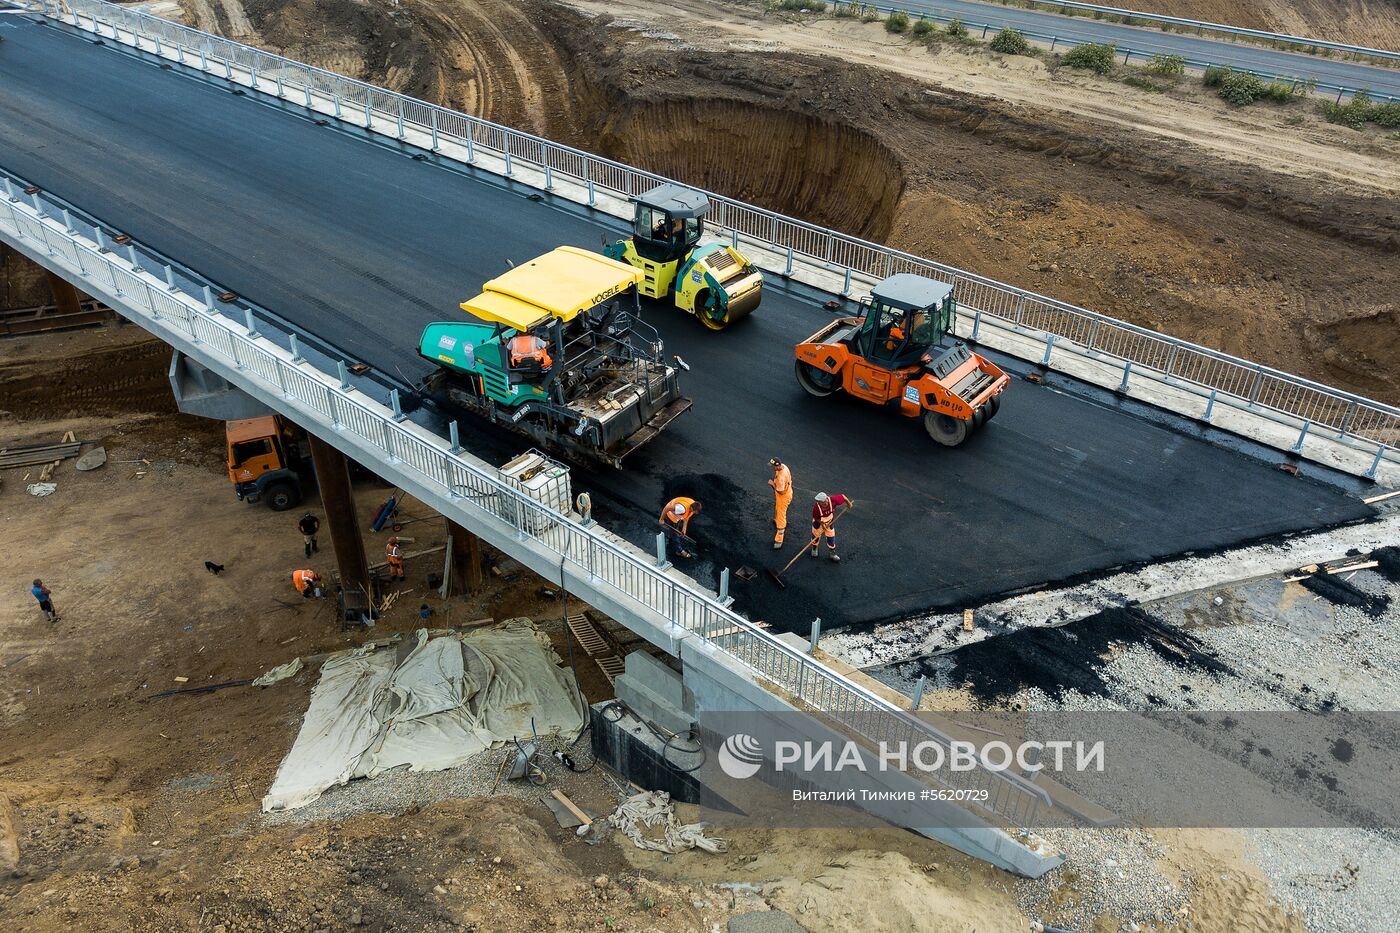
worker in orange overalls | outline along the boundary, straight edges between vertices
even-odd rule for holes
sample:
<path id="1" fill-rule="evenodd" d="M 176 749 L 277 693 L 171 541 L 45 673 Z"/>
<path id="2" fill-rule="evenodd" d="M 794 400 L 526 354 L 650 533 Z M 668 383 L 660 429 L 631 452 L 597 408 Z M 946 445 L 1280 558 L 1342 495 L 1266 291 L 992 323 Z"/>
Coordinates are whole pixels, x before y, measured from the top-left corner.
<path id="1" fill-rule="evenodd" d="M 301 569 L 293 572 L 292 577 L 293 584 L 299 593 L 305 598 L 320 598 L 322 594 L 322 577 L 314 571 L 309 569 Z"/>
<path id="2" fill-rule="evenodd" d="M 527 333 L 521 333 L 509 340 L 509 352 L 512 367 L 519 367 L 528 361 L 534 361 L 542 372 L 552 367 L 552 360 L 547 351 L 548 344 L 542 339 Z"/>
<path id="3" fill-rule="evenodd" d="M 688 558 L 694 556 L 686 547 L 688 540 L 688 523 L 701 509 L 700 503 L 689 497 L 676 497 L 667 503 L 661 517 L 661 523 L 670 544 L 675 547 L 678 556 Z"/>
<path id="4" fill-rule="evenodd" d="M 406 579 L 402 550 L 397 536 L 393 536 L 388 541 L 386 548 L 386 554 L 390 578 L 390 582 Z"/>
<path id="5" fill-rule="evenodd" d="M 810 557 L 814 558 L 818 557 L 820 537 L 825 536 L 830 560 L 839 562 L 840 558 L 836 551 L 836 542 L 834 524 L 836 509 L 842 506 L 853 507 L 855 501 L 841 494 L 829 495 L 824 492 L 819 492 L 815 499 L 812 511 L 812 521 L 813 535 L 810 546 Z"/>
<path id="6" fill-rule="evenodd" d="M 773 549 L 780 550 L 784 542 L 787 520 L 787 513 L 793 498 L 792 478 L 790 469 L 777 458 L 771 458 L 770 462 L 774 475 L 768 482 L 775 494 L 775 534 Z"/>

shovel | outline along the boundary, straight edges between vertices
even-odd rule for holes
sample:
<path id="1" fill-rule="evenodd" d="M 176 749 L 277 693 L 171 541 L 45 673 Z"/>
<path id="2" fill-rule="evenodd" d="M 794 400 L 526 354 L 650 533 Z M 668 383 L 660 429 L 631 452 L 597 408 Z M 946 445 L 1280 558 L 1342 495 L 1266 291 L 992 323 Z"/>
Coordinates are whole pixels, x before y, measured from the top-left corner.
<path id="1" fill-rule="evenodd" d="M 782 589 L 786 589 L 786 585 L 781 578 L 782 574 L 786 573 L 808 548 L 804 547 L 799 549 L 792 559 L 779 571 L 775 572 L 769 568 L 766 571 L 770 578 Z M 831 524 L 833 528 L 840 518 L 850 510 L 851 506 L 847 504 L 832 520 Z M 814 537 L 813 543 L 819 543 L 818 539 Z"/>

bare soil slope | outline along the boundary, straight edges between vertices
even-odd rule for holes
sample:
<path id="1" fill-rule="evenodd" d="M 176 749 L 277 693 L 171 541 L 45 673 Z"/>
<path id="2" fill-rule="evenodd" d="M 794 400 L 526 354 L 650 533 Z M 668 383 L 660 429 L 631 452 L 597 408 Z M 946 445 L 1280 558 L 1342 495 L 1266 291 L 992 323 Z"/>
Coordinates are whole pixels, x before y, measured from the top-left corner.
<path id="1" fill-rule="evenodd" d="M 1106 4 L 1166 15 L 1246 27 L 1389 50 L 1400 50 L 1400 2 L 1396 0 L 1134 0 L 1130 3 Z"/>

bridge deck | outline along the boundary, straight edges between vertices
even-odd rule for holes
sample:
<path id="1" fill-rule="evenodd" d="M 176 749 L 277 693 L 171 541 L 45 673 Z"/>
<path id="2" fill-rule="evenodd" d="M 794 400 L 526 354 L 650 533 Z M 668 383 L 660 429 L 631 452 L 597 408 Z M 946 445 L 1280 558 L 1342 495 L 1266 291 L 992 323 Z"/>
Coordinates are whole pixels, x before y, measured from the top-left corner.
<path id="1" fill-rule="evenodd" d="M 716 335 L 663 306 L 647 308 L 646 317 L 693 367 L 682 382 L 695 407 L 618 473 L 577 474 L 576 485 L 594 492 L 596 517 L 639 543 L 651 539 L 660 505 L 673 494 L 691 494 L 707 505 L 697 531 L 713 567 L 773 564 L 767 458 L 777 454 L 792 465 L 799 495 L 791 514 L 792 540 L 802 541 L 810 498 L 818 490 L 847 493 L 860 505 L 841 527 L 843 564 L 795 565 L 782 592 L 762 578 L 734 586 L 739 608 L 784 627 L 804 628 L 814 615 L 832 624 L 872 620 L 979 600 L 999 593 L 1138 561 L 1360 518 L 1370 510 L 1341 492 L 1093 402 L 1019 380 L 1012 384 L 999 417 L 973 441 L 953 452 L 936 447 L 915 423 L 848 400 L 808 399 L 792 377 L 792 346 L 829 318 L 817 295 L 771 281 L 762 307 L 732 333 Z M 563 243 L 595 248 L 622 229 L 613 219 L 563 204 L 525 200 L 527 190 L 424 163 L 248 96 L 241 96 L 55 29 L 11 18 L 0 60 L 0 163 L 391 376 L 415 380 L 428 369 L 414 351 L 423 324 L 455 315 L 457 304 L 506 267 Z M 468 430 L 463 443 L 497 462 L 520 445 L 515 438 Z"/>

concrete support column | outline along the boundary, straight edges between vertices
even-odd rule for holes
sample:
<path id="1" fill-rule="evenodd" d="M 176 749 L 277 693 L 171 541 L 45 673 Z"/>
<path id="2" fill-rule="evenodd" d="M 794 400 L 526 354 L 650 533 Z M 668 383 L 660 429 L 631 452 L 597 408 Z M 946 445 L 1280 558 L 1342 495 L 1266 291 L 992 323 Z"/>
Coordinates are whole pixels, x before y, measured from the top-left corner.
<path id="1" fill-rule="evenodd" d="M 80 304 L 82 297 L 78 290 L 66 279 L 46 269 L 54 303 L 61 314 L 78 314 L 81 309 Z"/>
<path id="2" fill-rule="evenodd" d="M 373 597 L 365 548 L 356 513 L 347 460 L 340 451 L 313 435 L 309 435 L 311 450 L 322 501 L 342 583 L 347 590 L 362 589 L 368 599 Z"/>
<path id="3" fill-rule="evenodd" d="M 448 533 L 452 541 L 451 570 L 448 595 L 466 594 L 471 595 L 480 591 L 484 582 L 480 541 L 479 537 L 450 519 L 446 519 Z"/>

